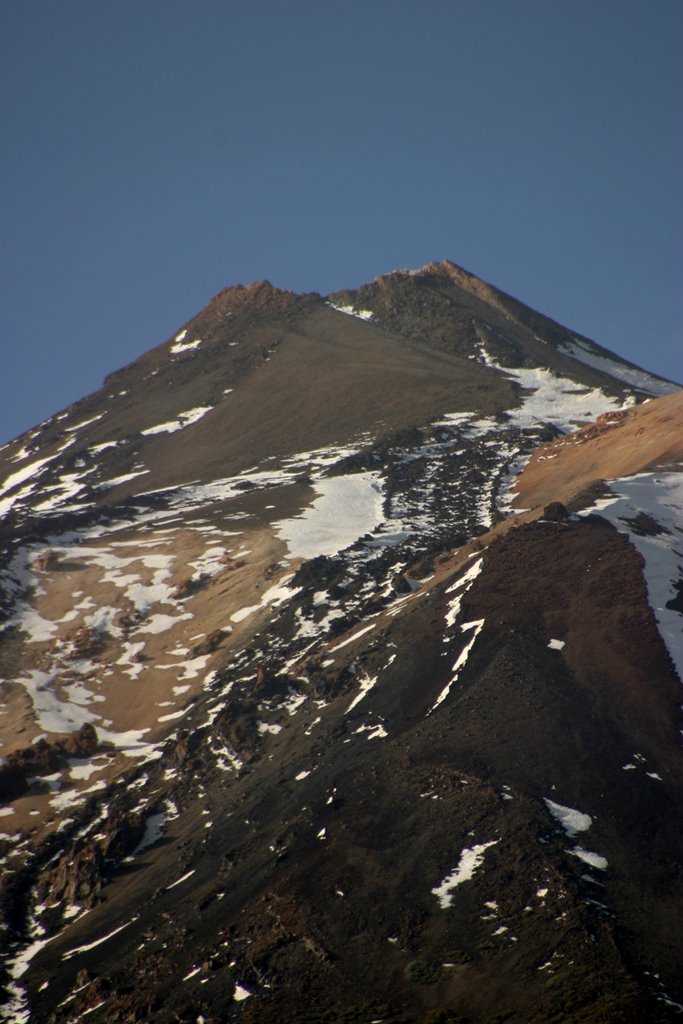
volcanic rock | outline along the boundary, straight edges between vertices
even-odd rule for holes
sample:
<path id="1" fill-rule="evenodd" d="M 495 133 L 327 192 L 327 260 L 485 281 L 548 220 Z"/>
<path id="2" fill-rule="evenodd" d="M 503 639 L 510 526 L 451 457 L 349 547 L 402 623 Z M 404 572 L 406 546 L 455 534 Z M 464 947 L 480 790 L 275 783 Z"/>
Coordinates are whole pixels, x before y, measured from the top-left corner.
<path id="1" fill-rule="evenodd" d="M 465 1024 L 576 1024 L 678 1020 L 683 1003 L 681 685 L 683 392 L 444 260 L 328 296 L 287 292 L 266 282 L 228 287 L 167 340 L 108 377 L 102 388 L 0 450 L 0 673 L 4 685 L 0 724 L 2 1020 L 50 1024 L 127 1022 L 245 1024 Z"/>

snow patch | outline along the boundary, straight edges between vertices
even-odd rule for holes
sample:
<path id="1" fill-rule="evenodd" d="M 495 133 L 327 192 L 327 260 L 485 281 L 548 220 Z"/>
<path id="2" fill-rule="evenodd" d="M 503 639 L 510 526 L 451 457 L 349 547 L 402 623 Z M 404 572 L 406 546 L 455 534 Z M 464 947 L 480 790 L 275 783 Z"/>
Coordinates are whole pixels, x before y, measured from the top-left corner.
<path id="1" fill-rule="evenodd" d="M 90 943 L 75 948 L 65 953 L 62 959 L 67 960 L 78 954 L 88 951 L 104 943 L 114 936 L 122 931 L 137 919 L 137 915 L 129 921 L 126 922 L 100 938 Z"/>
<path id="2" fill-rule="evenodd" d="M 357 705 L 374 686 L 377 681 L 377 677 L 369 677 L 368 675 L 364 675 L 360 681 L 360 688 L 358 693 L 351 702 L 345 712 L 347 714 Z"/>
<path id="3" fill-rule="evenodd" d="M 341 313 L 359 318 L 366 321 L 369 321 L 373 319 L 373 312 L 369 310 L 358 310 L 354 307 L 350 305 L 340 306 L 330 302 L 326 303 L 333 309 Z"/>
<path id="4" fill-rule="evenodd" d="M 588 851 L 578 846 L 568 852 L 577 857 L 589 865 L 600 870 L 606 870 L 608 866 L 608 861 L 603 857 L 596 853 Z"/>
<path id="5" fill-rule="evenodd" d="M 319 497 L 299 516 L 274 524 L 275 533 L 287 544 L 289 557 L 310 559 L 320 555 L 334 555 L 353 543 L 360 537 L 373 531 L 383 520 L 383 500 L 380 473 L 366 472 L 317 480 L 314 485 Z"/>
<path id="6" fill-rule="evenodd" d="M 667 395 L 679 390 L 679 386 L 656 377 L 637 367 L 627 366 L 620 360 L 601 355 L 588 343 L 575 337 L 572 342 L 563 342 L 558 345 L 558 349 L 564 354 L 568 355 L 586 365 L 604 372 L 629 385 L 652 395 L 657 396 Z"/>
<path id="7" fill-rule="evenodd" d="M 205 405 L 204 407 L 198 407 L 179 413 L 177 419 L 156 425 L 142 430 L 140 434 L 147 435 L 154 435 L 164 433 L 173 433 L 193 424 L 199 420 L 214 407 Z"/>
<path id="8" fill-rule="evenodd" d="M 466 623 L 461 624 L 460 629 L 463 631 L 473 630 L 471 639 L 468 641 L 458 657 L 452 669 L 453 675 L 447 684 L 438 696 L 436 701 L 429 711 L 428 715 L 432 713 L 447 697 L 452 686 L 456 683 L 460 673 L 468 658 L 471 650 L 486 620 L 482 619 Z"/>
<path id="9" fill-rule="evenodd" d="M 476 870 L 483 862 L 486 850 L 496 844 L 500 840 L 494 840 L 463 849 L 457 866 L 439 885 L 431 890 L 438 900 L 441 908 L 446 909 L 451 906 L 453 898 L 451 890 L 466 881 L 471 880 Z"/>
<path id="10" fill-rule="evenodd" d="M 592 819 L 589 815 L 572 808 L 558 804 L 548 798 L 543 799 L 551 814 L 561 825 L 569 837 L 574 837 L 580 832 L 585 831 L 591 827 L 592 823 Z"/>
<path id="11" fill-rule="evenodd" d="M 174 354 L 179 354 L 188 351 L 195 350 L 202 344 L 202 339 L 197 339 L 186 342 L 182 339 L 186 336 L 187 332 L 186 330 L 176 337 L 175 341 L 171 346 L 170 351 Z"/>
<path id="12" fill-rule="evenodd" d="M 373 623 L 355 632 L 350 636 L 341 642 L 328 648 L 329 652 L 337 651 L 350 644 L 362 636 L 375 628 L 376 623 Z"/>

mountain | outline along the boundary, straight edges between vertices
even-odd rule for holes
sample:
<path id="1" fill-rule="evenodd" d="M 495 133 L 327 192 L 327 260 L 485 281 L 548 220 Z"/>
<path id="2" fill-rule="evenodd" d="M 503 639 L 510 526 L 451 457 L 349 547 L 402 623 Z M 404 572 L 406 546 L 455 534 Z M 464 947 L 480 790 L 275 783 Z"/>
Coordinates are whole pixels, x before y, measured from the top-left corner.
<path id="1" fill-rule="evenodd" d="M 670 1021 L 683 1014 L 681 682 L 683 671 L 683 392 L 446 262 L 387 275 L 353 292 L 297 295 L 264 283 L 226 288 L 169 340 L 107 378 L 102 388 L 0 449 L 0 808 L 2 1021 L 42 1023 L 176 1022 L 453 1024 Z"/>

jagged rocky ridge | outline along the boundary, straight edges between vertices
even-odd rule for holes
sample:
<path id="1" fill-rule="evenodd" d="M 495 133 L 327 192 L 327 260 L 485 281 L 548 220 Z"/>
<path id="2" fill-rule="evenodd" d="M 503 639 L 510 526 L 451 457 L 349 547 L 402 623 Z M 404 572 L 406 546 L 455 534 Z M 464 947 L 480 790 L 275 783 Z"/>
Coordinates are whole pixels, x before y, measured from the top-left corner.
<path id="1" fill-rule="evenodd" d="M 0 1019 L 19 1021 L 492 1021 L 666 1021 L 680 1015 L 681 805 L 681 393 L 446 262 L 388 275 L 353 293 L 297 296 L 264 284 L 226 289 L 170 340 L 108 378 L 102 389 L 0 450 L 2 560 L 0 813 L 5 997 Z"/>

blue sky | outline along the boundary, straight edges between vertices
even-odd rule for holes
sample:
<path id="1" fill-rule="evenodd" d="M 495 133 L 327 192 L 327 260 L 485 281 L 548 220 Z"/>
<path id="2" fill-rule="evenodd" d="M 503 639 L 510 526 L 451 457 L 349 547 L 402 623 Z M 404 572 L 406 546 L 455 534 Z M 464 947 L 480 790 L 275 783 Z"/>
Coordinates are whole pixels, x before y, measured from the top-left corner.
<path id="1" fill-rule="evenodd" d="M 9 439 L 99 386 L 104 376 L 170 335 L 224 285 L 266 278 L 278 286 L 323 293 L 361 284 L 388 270 L 449 258 L 523 301 L 653 371 L 683 379 L 683 4 L 675 0 L 192 0 L 0 0 L 0 98 L 4 159 L 0 204 L 2 308 L 0 439 Z"/>

